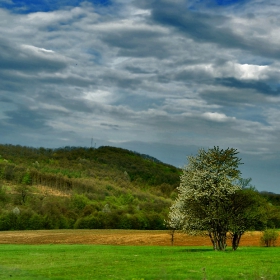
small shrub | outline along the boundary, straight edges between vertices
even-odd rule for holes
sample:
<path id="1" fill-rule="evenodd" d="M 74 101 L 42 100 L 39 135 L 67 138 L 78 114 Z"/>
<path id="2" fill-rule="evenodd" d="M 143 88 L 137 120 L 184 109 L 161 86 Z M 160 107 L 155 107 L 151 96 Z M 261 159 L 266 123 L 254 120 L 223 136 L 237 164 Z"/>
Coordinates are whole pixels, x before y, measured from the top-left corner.
<path id="1" fill-rule="evenodd" d="M 9 197 L 4 186 L 1 185 L 1 181 L 0 183 L 0 202 L 7 203 L 9 201 Z"/>
<path id="2" fill-rule="evenodd" d="M 29 227 L 31 230 L 35 230 L 44 229 L 44 218 L 43 216 L 36 213 L 35 212 L 29 220 Z"/>
<path id="3" fill-rule="evenodd" d="M 3 213 L 0 217 L 0 231 L 2 231 L 11 230 L 13 225 L 12 217 L 11 217 L 12 215 L 5 212 L 6 213 Z"/>
<path id="4" fill-rule="evenodd" d="M 83 194 L 75 194 L 71 199 L 71 203 L 73 207 L 79 210 L 83 210 L 89 203 L 90 205 L 90 200 Z"/>
<path id="5" fill-rule="evenodd" d="M 103 228 L 103 224 L 101 219 L 97 216 L 99 215 L 93 215 L 89 216 L 80 218 L 76 221 L 74 225 L 74 229 L 99 229 Z"/>
<path id="6" fill-rule="evenodd" d="M 30 185 L 32 181 L 31 178 L 30 174 L 28 173 L 27 173 L 23 176 L 22 181 L 21 183 L 25 185 Z"/>
<path id="7" fill-rule="evenodd" d="M 117 228 L 124 229 L 131 229 L 132 227 L 131 220 L 131 216 L 128 214 L 125 215 L 121 217 L 117 226 Z"/>
<path id="8" fill-rule="evenodd" d="M 261 244 L 267 247 L 275 246 L 276 241 L 279 235 L 279 232 L 274 229 L 268 229 L 263 232 L 263 236 L 261 238 Z"/>

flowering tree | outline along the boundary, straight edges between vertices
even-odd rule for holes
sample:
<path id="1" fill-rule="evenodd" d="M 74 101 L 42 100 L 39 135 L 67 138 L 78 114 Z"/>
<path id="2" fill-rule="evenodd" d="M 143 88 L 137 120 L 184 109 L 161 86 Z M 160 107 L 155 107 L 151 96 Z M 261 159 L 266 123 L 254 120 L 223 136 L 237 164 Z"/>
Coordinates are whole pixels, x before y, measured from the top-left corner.
<path id="1" fill-rule="evenodd" d="M 232 214 L 228 209 L 230 208 L 232 195 L 242 188 L 237 184 L 241 173 L 238 168 L 241 160 L 236 156 L 238 153 L 236 149 L 230 148 L 224 150 L 217 147 L 207 150 L 200 149 L 197 156 L 188 156 L 188 164 L 183 170 L 181 177 L 181 182 L 178 188 L 178 197 L 171 207 L 167 223 L 170 227 L 179 225 L 181 229 L 188 233 L 193 235 L 206 233 L 210 237 L 214 250 L 225 250 L 226 244 L 227 233 L 230 229 L 230 215 Z"/>

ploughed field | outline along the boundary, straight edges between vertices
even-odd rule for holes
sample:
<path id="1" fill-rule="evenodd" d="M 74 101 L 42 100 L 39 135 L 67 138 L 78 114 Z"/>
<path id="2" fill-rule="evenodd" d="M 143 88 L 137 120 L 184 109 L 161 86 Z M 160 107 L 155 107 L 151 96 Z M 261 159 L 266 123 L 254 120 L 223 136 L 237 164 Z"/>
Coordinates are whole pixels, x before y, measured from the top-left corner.
<path id="1" fill-rule="evenodd" d="M 91 230 L 53 230 L 7 231 L 0 232 L 0 244 L 85 244 L 120 245 L 153 245 L 166 246 L 171 245 L 171 236 L 169 231 L 147 230 L 100 230 L 95 229 Z M 174 236 L 174 246 L 212 246 L 209 237 L 193 236 L 189 236 L 185 234 L 176 232 Z M 248 232 L 243 235 L 240 242 L 240 246 L 260 246 L 260 237 L 262 233 L 257 231 L 252 232 Z M 230 245 L 230 240 L 227 244 Z"/>

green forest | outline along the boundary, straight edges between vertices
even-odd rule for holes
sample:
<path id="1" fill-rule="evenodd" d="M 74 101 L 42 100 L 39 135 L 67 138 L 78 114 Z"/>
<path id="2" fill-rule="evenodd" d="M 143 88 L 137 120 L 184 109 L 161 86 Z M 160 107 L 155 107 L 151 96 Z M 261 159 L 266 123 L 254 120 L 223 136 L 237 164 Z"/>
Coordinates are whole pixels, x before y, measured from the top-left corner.
<path id="1" fill-rule="evenodd" d="M 0 145 L 0 230 L 73 229 L 166 229 L 164 222 L 168 215 L 169 209 L 177 195 L 177 188 L 180 183 L 181 169 L 161 162 L 151 156 L 115 147 L 103 146 L 98 148 L 72 147 L 66 147 L 55 149 L 26 147 L 17 145 Z M 266 227 L 280 228 L 280 195 L 266 192 L 257 194 L 265 198 L 265 207 L 267 215 Z"/>

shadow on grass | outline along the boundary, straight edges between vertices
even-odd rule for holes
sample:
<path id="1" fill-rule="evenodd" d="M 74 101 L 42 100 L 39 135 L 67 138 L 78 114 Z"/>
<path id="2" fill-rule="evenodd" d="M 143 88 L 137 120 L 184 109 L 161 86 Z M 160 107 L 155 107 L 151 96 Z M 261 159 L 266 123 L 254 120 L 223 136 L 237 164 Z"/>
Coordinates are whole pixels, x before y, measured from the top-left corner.
<path id="1" fill-rule="evenodd" d="M 29 280 L 33 279 L 40 280 L 50 280 L 50 278 L 42 276 L 34 275 L 31 273 L 27 271 L 22 270 L 17 268 L 8 267 L 0 266 L 0 279 L 5 279 L 18 278 L 24 280 Z"/>
<path id="2" fill-rule="evenodd" d="M 181 250 L 178 251 L 181 252 L 204 252 L 215 251 L 211 248 L 185 248 Z"/>
<path id="3" fill-rule="evenodd" d="M 181 250 L 178 251 L 180 252 L 184 252 L 188 253 L 189 251 L 189 253 L 198 252 L 215 252 L 228 253 L 235 252 L 230 248 L 229 248 L 224 251 L 216 251 L 212 248 L 185 248 Z"/>

